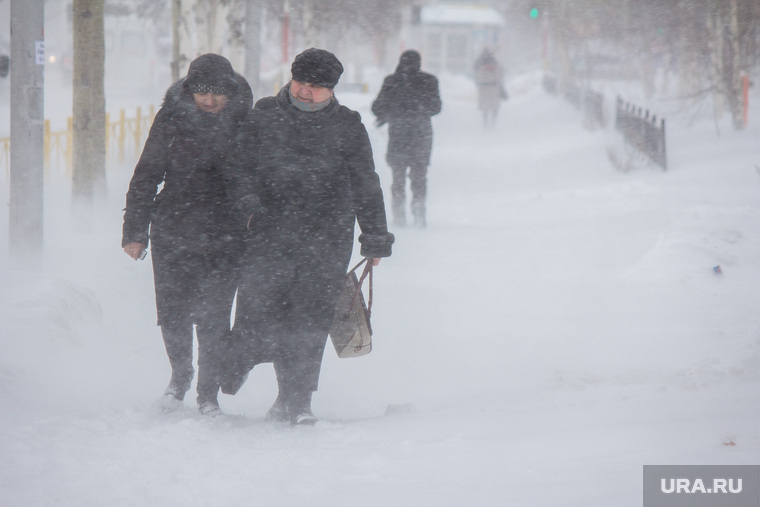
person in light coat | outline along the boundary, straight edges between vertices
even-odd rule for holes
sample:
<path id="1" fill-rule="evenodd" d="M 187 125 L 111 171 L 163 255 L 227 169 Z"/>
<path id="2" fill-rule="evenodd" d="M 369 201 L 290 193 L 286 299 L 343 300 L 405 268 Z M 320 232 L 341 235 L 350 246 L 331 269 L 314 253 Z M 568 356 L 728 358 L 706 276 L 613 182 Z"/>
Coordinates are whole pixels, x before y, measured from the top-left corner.
<path id="1" fill-rule="evenodd" d="M 478 107 L 482 114 L 484 127 L 492 129 L 495 125 L 501 103 L 501 101 L 507 99 L 506 90 L 503 83 L 503 70 L 496 58 L 488 49 L 484 49 L 476 61 L 475 66 L 475 76 L 478 92 Z"/>

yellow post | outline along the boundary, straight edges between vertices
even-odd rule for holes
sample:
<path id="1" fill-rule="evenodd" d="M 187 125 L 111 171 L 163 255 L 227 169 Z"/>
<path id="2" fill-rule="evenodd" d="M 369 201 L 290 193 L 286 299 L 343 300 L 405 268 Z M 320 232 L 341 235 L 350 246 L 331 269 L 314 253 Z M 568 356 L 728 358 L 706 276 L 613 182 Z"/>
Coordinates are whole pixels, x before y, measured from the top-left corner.
<path id="1" fill-rule="evenodd" d="M 10 137 L 0 138 L 0 165 L 4 165 L 6 169 L 5 171 L 6 177 L 6 181 L 9 181 L 10 175 L 10 163 L 9 159 L 10 153 Z"/>
<path id="2" fill-rule="evenodd" d="M 71 177 L 71 173 L 73 164 L 73 118 L 69 116 L 67 119 L 66 144 L 66 167 L 67 177 Z"/>
<path id="3" fill-rule="evenodd" d="M 48 175 L 50 170 L 51 150 L 51 139 L 50 120 L 46 119 L 44 122 L 44 138 L 43 142 L 44 150 L 44 167 L 45 175 Z"/>
<path id="4" fill-rule="evenodd" d="M 119 162 L 124 162 L 124 154 L 125 134 L 126 136 L 125 127 L 125 112 L 123 108 L 120 111 L 119 127 L 118 150 L 118 158 Z"/>
<path id="5" fill-rule="evenodd" d="M 135 151 L 139 150 L 141 137 L 141 110 L 140 106 L 137 106 L 136 113 L 136 119 L 134 137 L 134 141 Z"/>

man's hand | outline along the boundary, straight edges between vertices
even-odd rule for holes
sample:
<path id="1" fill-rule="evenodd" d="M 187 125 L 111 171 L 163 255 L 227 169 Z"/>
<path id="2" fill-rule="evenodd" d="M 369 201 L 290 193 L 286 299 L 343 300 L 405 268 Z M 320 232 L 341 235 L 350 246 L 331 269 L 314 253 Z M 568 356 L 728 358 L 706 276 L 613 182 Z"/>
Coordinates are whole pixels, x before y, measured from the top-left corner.
<path id="1" fill-rule="evenodd" d="M 137 242 L 132 242 L 124 246 L 124 250 L 132 259 L 137 260 L 139 259 L 140 253 L 142 251 L 145 249 L 145 245 Z"/>

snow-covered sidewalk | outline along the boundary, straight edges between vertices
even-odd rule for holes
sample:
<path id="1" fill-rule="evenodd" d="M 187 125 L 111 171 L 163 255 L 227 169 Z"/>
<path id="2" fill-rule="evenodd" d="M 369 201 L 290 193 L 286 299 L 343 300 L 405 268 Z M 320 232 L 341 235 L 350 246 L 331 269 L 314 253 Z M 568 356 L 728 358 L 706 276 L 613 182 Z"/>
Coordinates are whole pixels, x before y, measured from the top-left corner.
<path id="1" fill-rule="evenodd" d="M 328 347 L 313 410 L 322 420 L 316 427 L 292 428 L 262 422 L 277 390 L 270 365 L 258 366 L 237 397 L 221 396 L 224 418 L 200 417 L 190 393 L 183 411 L 164 415 L 155 405 L 170 372 L 155 320 L 151 264 L 129 260 L 119 248 L 121 213 L 131 167 L 109 172 L 110 200 L 85 231 L 70 220 L 65 183 L 46 188 L 46 261 L 41 274 L 13 270 L 7 258 L 7 206 L 0 215 L 0 287 L 0 506 L 302 506 L 605 506 L 639 507 L 643 464 L 758 464 L 760 400 L 760 129 L 757 122 L 744 132 L 723 129 L 718 139 L 711 119 L 690 126 L 669 122 L 669 171 L 642 164 L 627 174 L 617 171 L 608 160 L 607 150 L 624 150 L 614 131 L 585 131 L 576 109 L 541 90 L 539 75 L 512 80 L 496 131 L 482 129 L 472 90 L 460 80 L 443 80 L 444 112 L 434 120 L 434 154 L 429 173 L 429 228 L 395 230 L 394 255 L 375 270 L 374 349 L 369 356 L 343 361 Z M 340 101 L 361 112 L 371 136 L 384 189 L 389 190 L 390 173 L 384 161 L 387 130 L 373 128 L 368 95 L 348 95 Z"/>

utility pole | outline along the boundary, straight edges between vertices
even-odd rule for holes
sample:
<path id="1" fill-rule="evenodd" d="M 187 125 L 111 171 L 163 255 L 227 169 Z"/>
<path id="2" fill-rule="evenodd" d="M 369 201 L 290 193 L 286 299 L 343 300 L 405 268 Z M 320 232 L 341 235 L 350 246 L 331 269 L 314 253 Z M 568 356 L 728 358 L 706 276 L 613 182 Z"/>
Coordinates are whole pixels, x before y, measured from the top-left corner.
<path id="1" fill-rule="evenodd" d="M 259 80 L 260 68 L 260 51 L 261 19 L 262 11 L 261 0 L 246 0 L 246 7 L 245 46 L 245 77 L 249 83 L 253 92 L 256 101 L 262 92 Z"/>
<path id="2" fill-rule="evenodd" d="M 11 128 L 9 244 L 10 252 L 16 260 L 35 263 L 41 257 L 43 241 L 43 191 L 44 157 L 44 0 L 15 0 L 10 4 L 11 24 L 11 69 L 10 73 L 11 89 Z"/>

